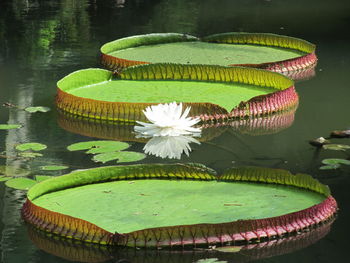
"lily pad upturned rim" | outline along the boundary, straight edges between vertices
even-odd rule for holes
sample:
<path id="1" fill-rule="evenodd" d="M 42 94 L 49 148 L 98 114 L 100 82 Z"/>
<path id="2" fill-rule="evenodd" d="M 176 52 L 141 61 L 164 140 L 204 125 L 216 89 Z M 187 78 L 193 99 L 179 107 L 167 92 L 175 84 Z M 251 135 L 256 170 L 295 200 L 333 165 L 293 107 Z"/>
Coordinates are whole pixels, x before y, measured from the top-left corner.
<path id="1" fill-rule="evenodd" d="M 305 52 L 305 55 L 295 58 L 279 61 L 274 61 L 258 64 L 232 64 L 226 66 L 242 66 L 260 68 L 282 73 L 283 72 L 292 72 L 316 66 L 317 60 L 315 53 L 316 46 L 308 41 L 298 38 L 270 33 L 233 32 L 229 32 L 210 35 L 202 38 L 198 38 L 190 35 L 177 33 L 156 33 L 141 35 L 137 35 L 123 38 L 112 41 L 105 44 L 100 48 L 102 55 L 102 64 L 107 68 L 111 70 L 118 70 L 135 65 L 144 64 L 148 64 L 151 62 L 124 59 L 109 55 L 108 53 L 119 50 L 136 47 L 144 45 L 149 45 L 175 42 L 198 41 L 214 43 L 231 44 L 247 44 L 277 47 L 292 49 Z"/>
<path id="2" fill-rule="evenodd" d="M 221 83 L 235 83 L 254 85 L 264 87 L 274 88 L 277 91 L 264 95 L 256 96 L 244 102 L 243 101 L 229 112 L 224 108 L 216 104 L 200 102 L 183 103 L 185 107 L 191 106 L 190 116 L 194 117 L 199 117 L 203 122 L 218 121 L 226 121 L 229 119 L 266 115 L 287 110 L 298 105 L 298 96 L 294 87 L 294 82 L 290 79 L 282 75 L 277 73 L 259 69 L 242 67 L 231 67 L 207 65 L 158 64 L 149 64 L 127 68 L 117 74 L 111 72 L 106 70 L 90 68 L 76 71 L 66 76 L 57 82 L 57 90 L 56 103 L 58 108 L 72 114 L 95 119 L 119 121 L 129 121 L 133 122 L 137 120 L 145 121 L 146 119 L 142 111 L 148 106 L 157 104 L 159 103 L 125 102 L 112 102 L 80 97 L 69 93 L 70 89 L 94 84 L 115 79 L 127 80 L 182 81 L 216 82 Z"/>
<path id="3" fill-rule="evenodd" d="M 93 243 L 118 246 L 152 247 L 198 245 L 224 243 L 232 241 L 242 241 L 257 240 L 273 236 L 279 236 L 298 231 L 308 227 L 316 225 L 332 217 L 337 210 L 337 203 L 331 195 L 328 187 L 320 183 L 309 175 L 301 174 L 294 175 L 285 170 L 253 167 L 241 168 L 231 168 L 217 178 L 214 171 L 201 165 L 189 164 L 142 164 L 144 165 L 112 166 L 76 171 L 66 175 L 46 180 L 32 187 L 28 192 L 27 200 L 22 209 L 23 218 L 29 223 L 40 229 L 57 235 Z M 183 225 L 177 226 L 152 228 L 125 233 L 111 233 L 87 221 L 52 211 L 36 205 L 31 201 L 47 193 L 82 185 L 119 180 L 135 180 L 137 179 L 163 179 L 194 180 L 209 180 L 259 182 L 263 183 L 289 185 L 314 191 L 326 197 L 324 201 L 308 208 L 288 214 L 271 218 L 240 220 L 228 223 Z"/>

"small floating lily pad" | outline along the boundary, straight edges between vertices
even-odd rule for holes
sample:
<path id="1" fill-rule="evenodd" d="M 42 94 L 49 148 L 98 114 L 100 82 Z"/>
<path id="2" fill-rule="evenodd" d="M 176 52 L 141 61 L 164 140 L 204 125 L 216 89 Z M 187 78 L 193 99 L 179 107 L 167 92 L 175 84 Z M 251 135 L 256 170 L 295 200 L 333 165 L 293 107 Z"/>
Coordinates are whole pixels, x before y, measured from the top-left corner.
<path id="1" fill-rule="evenodd" d="M 45 166 L 41 166 L 40 169 L 42 170 L 49 171 L 62 170 L 70 168 L 68 167 L 70 166 L 58 165 L 49 165 Z"/>
<path id="2" fill-rule="evenodd" d="M 5 185 L 11 188 L 17 189 L 20 190 L 27 190 L 33 186 L 37 183 L 36 181 L 28 178 L 23 177 L 21 178 L 17 178 L 11 179 L 5 182 Z"/>
<path id="3" fill-rule="evenodd" d="M 18 124 L 0 124 L 0 130 L 6 130 L 17 129 L 22 127 L 22 125 Z"/>
<path id="4" fill-rule="evenodd" d="M 141 160 L 145 158 L 146 156 L 145 154 L 137 152 L 127 151 L 123 151 L 119 152 L 111 152 L 98 154 L 93 157 L 92 160 L 96 162 L 100 162 L 105 163 L 113 160 L 117 160 L 117 162 L 133 162 Z"/>
<path id="5" fill-rule="evenodd" d="M 324 146 L 323 144 L 323 149 L 329 150 L 344 151 L 350 149 L 350 145 L 338 144 L 325 144 Z"/>
<path id="6" fill-rule="evenodd" d="M 67 149 L 70 151 L 89 150 L 85 152 L 89 154 L 108 153 L 106 152 L 120 151 L 126 149 L 130 146 L 128 143 L 116 141 L 104 141 L 100 140 L 102 141 L 90 141 L 75 143 L 68 146 Z"/>
<path id="7" fill-rule="evenodd" d="M 26 158 L 34 158 L 43 156 L 43 154 L 35 152 L 22 152 L 18 154 L 20 156 Z"/>
<path id="8" fill-rule="evenodd" d="M 31 143 L 26 143 L 20 144 L 16 146 L 16 150 L 23 151 L 31 150 L 34 151 L 40 151 L 45 149 L 48 147 L 44 144 L 40 143 L 30 142 Z"/>
<path id="9" fill-rule="evenodd" d="M 25 108 L 25 111 L 32 113 L 41 112 L 46 112 L 50 111 L 50 108 L 48 107 L 41 106 L 37 106 L 35 107 L 29 107 Z"/>

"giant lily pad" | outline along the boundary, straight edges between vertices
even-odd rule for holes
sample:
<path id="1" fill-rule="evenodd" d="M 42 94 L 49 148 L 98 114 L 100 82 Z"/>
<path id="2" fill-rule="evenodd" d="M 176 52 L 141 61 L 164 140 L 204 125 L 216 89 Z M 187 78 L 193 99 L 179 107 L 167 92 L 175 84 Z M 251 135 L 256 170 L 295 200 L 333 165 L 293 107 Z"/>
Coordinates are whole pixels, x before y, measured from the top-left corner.
<path id="1" fill-rule="evenodd" d="M 222 120 L 233 118 L 260 116 L 282 111 L 297 105 L 298 98 L 291 80 L 277 73 L 251 68 L 193 65 L 161 64 L 151 64 L 131 67 L 114 76 L 112 72 L 100 69 L 88 69 L 77 71 L 58 81 L 57 105 L 60 109 L 76 115 L 97 119 L 132 121 L 146 119 L 142 112 L 147 106 L 162 103 L 167 103 L 175 101 L 182 102 L 187 106 L 193 106 L 189 115 L 200 117 L 203 121 Z"/>
<path id="2" fill-rule="evenodd" d="M 76 171 L 66 175 L 46 180 L 32 187 L 29 191 L 22 213 L 25 220 L 43 230 L 63 236 L 94 243 L 123 246 L 152 247 L 193 245 L 223 243 L 232 241 L 253 240 L 295 232 L 328 219 L 337 211 L 337 203 L 330 194 L 328 187 L 321 184 L 310 176 L 302 174 L 293 175 L 283 170 L 251 167 L 230 169 L 220 176 L 216 176 L 214 171 L 202 165 L 190 164 L 159 165 L 112 166 Z"/>
<path id="3" fill-rule="evenodd" d="M 286 36 L 264 33 L 242 33 L 233 32 L 211 35 L 200 39 L 196 37 L 184 34 L 170 33 L 139 35 L 120 39 L 107 43 L 101 47 L 102 57 L 102 63 L 108 68 L 113 70 L 139 64 L 158 63 L 203 64 L 220 65 L 226 66 L 231 65 L 242 65 L 262 68 L 278 72 L 290 72 L 314 66 L 317 60 L 315 53 L 315 46 L 304 40 Z"/>

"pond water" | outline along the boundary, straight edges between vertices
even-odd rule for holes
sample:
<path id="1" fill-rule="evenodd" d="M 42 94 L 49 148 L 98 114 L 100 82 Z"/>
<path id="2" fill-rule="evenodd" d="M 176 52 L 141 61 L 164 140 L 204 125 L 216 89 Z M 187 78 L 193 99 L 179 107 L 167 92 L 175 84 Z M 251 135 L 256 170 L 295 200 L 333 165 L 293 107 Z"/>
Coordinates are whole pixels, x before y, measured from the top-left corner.
<path id="1" fill-rule="evenodd" d="M 350 169 L 344 165 L 341 169 L 325 171 L 319 170 L 323 158 L 349 158 L 349 152 L 327 151 L 318 151 L 308 144 L 308 140 L 328 135 L 333 130 L 350 129 L 350 90 L 348 80 L 350 73 L 350 57 L 348 29 L 350 22 L 350 4 L 345 0 L 335 1 L 330 5 L 329 1 L 293 1 L 255 0 L 223 1 L 209 0 L 61 0 L 57 1 L 41 0 L 1 0 L 0 5 L 0 104 L 8 102 L 22 108 L 29 106 L 46 106 L 52 108 L 51 112 L 30 114 L 20 109 L 0 107 L 0 123 L 20 123 L 24 127 L 20 129 L 0 132 L 0 165 L 14 166 L 30 172 L 29 176 L 39 175 L 62 175 L 64 171 L 42 171 L 38 167 L 49 164 L 66 165 L 73 169 L 101 166 L 91 161 L 91 157 L 81 152 L 68 152 L 66 148 L 69 144 L 97 137 L 97 131 L 106 138 L 113 138 L 113 132 L 109 128 L 89 127 L 84 130 L 76 120 L 62 120 L 55 109 L 54 102 L 57 81 L 74 70 L 99 66 L 99 49 L 102 44 L 121 37 L 154 32 L 177 32 L 203 36 L 215 33 L 235 31 L 256 32 L 269 32 L 303 38 L 315 43 L 319 60 L 314 77 L 295 83 L 300 99 L 296 112 L 278 120 L 280 124 L 269 130 L 259 130 L 248 127 L 218 127 L 200 144 L 193 144 L 193 150 L 189 157 L 183 157 L 180 162 L 196 162 L 204 164 L 220 172 L 232 166 L 252 165 L 287 169 L 293 172 L 309 173 L 329 186 L 340 207 L 339 213 L 328 234 L 316 242 L 290 243 L 288 249 L 271 252 L 264 257 L 241 257 L 225 255 L 222 260 L 236 262 L 343 262 L 347 256 L 350 215 L 348 201 L 350 197 Z M 34 245 L 20 216 L 20 210 L 25 198 L 25 192 L 8 188 L 0 182 L 0 233 L 1 262 L 67 262 L 79 259 L 68 255 L 69 249 L 61 249 L 61 255 L 57 252 L 62 244 L 46 241 L 37 242 L 50 244 L 52 249 L 41 250 Z M 196 254 L 192 252 L 167 253 L 127 251 L 113 253 L 78 250 L 84 255 L 101 262 L 123 262 L 124 257 L 133 262 L 193 262 L 201 258 L 218 256 Z M 43 156 L 30 161 L 16 158 L 15 145 L 24 142 L 39 142 L 48 145 Z M 132 142 L 130 150 L 143 152 L 144 143 Z M 170 161 L 149 155 L 143 162 L 149 163 Z M 349 144 L 350 139 L 337 139 L 333 142 Z"/>

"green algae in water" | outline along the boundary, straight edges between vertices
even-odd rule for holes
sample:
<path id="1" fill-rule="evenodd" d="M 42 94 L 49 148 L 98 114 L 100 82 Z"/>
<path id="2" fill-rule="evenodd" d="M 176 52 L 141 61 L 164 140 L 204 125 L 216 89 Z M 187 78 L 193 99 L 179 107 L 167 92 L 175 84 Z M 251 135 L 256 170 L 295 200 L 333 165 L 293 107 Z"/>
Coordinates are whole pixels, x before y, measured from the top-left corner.
<path id="1" fill-rule="evenodd" d="M 97 84 L 84 86 L 69 90 L 69 94 L 85 98 L 92 98 L 97 100 L 115 102 L 122 102 L 161 103 L 169 103 L 175 101 L 180 102 L 208 102 L 217 104 L 229 111 L 242 101 L 246 101 L 256 96 L 271 93 L 277 91 L 276 89 L 238 83 L 220 83 L 210 82 L 188 81 L 160 81 L 144 80 L 140 81 L 136 80 L 117 80 L 113 81 L 105 81 Z"/>
<path id="2" fill-rule="evenodd" d="M 50 210 L 86 220 L 111 232 L 125 233 L 146 228 L 205 223 L 219 223 L 235 221 L 241 219 L 258 219 L 278 216 L 308 208 L 323 201 L 325 197 L 317 193 L 293 187 L 276 185 L 248 183 L 233 183 L 210 181 L 180 181 L 158 180 L 137 180 L 133 181 L 119 181 L 81 186 L 46 194 L 33 200 L 34 204 Z"/>
<path id="3" fill-rule="evenodd" d="M 197 64 L 225 65 L 236 64 L 257 64 L 284 60 L 296 58 L 307 54 L 298 50 L 282 48 L 257 45 L 229 44 L 223 44 L 199 42 L 176 42 L 174 43 L 169 43 L 153 45 L 147 45 L 110 52 L 109 55 L 124 59 L 130 60 L 143 61 L 153 63 L 166 63 Z"/>

